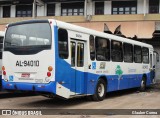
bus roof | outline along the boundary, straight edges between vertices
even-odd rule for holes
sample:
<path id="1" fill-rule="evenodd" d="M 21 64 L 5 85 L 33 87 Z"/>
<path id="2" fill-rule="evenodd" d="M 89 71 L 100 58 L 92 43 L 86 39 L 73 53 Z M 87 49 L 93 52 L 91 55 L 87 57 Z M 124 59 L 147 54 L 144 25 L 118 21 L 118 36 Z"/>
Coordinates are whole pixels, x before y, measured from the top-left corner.
<path id="1" fill-rule="evenodd" d="M 3 36 L 4 38 L 5 32 L 4 31 L 0 31 L 0 36 Z"/>
<path id="2" fill-rule="evenodd" d="M 58 26 L 58 27 L 70 30 L 79 32 L 92 35 L 106 38 L 111 39 L 118 41 L 124 42 L 137 45 L 146 47 L 151 48 L 153 48 L 153 46 L 148 44 L 133 40 L 126 38 L 125 38 L 111 34 L 106 33 L 97 31 L 95 30 L 90 29 L 75 25 L 68 23 L 67 23 L 53 19 L 48 19 L 48 20 L 54 22 L 52 23 Z M 47 20 L 27 20 L 28 21 L 23 21 L 15 23 L 12 23 L 7 26 L 17 25 L 16 24 L 30 23 L 43 22 L 47 22 Z M 0 32 L 0 35 L 4 36 L 5 34 L 2 30 L 2 35 Z"/>
<path id="3" fill-rule="evenodd" d="M 90 29 L 75 25 L 71 24 L 56 20 L 54 20 L 58 27 L 59 27 L 70 30 L 79 32 L 93 35 L 106 38 L 115 40 L 124 42 L 133 44 L 138 45 L 143 47 L 144 45 L 144 47 L 153 48 L 153 46 L 148 44 L 137 41 L 131 39 L 125 38 L 111 34 L 106 33 L 97 31 Z M 52 20 L 54 19 L 50 19 L 48 20 Z"/>

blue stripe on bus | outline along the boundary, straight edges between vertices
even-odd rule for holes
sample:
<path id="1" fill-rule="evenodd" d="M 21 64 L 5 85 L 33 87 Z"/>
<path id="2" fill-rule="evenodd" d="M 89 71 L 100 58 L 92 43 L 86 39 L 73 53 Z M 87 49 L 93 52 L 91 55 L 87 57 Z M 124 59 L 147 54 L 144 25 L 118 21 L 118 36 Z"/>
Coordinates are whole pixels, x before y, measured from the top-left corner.
<path id="1" fill-rule="evenodd" d="M 73 92 L 79 93 L 81 94 L 85 94 L 85 93 L 89 94 L 93 94 L 98 80 L 100 76 L 104 76 L 102 75 L 94 74 L 86 72 L 81 72 L 77 70 L 72 69 L 70 64 L 69 64 L 62 59 L 57 59 L 56 70 L 56 74 L 57 72 L 55 79 L 57 82 L 61 82 L 62 81 L 66 83 L 62 85 L 68 88 Z M 107 75 L 106 77 L 108 82 L 108 86 L 107 91 L 112 91 L 125 89 L 129 88 L 138 87 L 140 86 L 143 74 L 130 74 L 128 75 L 122 75 L 121 78 L 117 75 Z M 148 86 L 151 82 L 150 77 L 150 73 L 147 73 L 147 84 Z M 77 76 L 75 78 L 75 72 Z M 120 79 L 121 80 L 119 82 L 118 79 Z"/>
<path id="2" fill-rule="evenodd" d="M 44 92 L 50 92 L 56 94 L 56 83 L 61 81 L 62 79 L 63 81 L 65 80 L 69 82 L 61 85 L 67 88 L 71 90 L 69 91 L 75 92 L 81 94 L 94 94 L 94 91 L 96 86 L 97 80 L 99 77 L 99 75 L 97 75 L 89 73 L 84 73 L 84 75 L 85 77 L 80 80 L 77 80 L 78 85 L 75 87 L 72 86 L 76 84 L 74 83 L 72 83 L 74 78 L 72 78 L 65 76 L 65 79 L 58 78 L 62 76 L 57 76 L 56 80 L 55 82 L 51 82 L 47 84 L 30 83 L 18 82 L 7 82 L 3 80 L 2 81 L 3 89 L 7 89 L 14 90 L 19 90 L 32 91 L 33 89 L 33 85 L 35 91 Z M 137 87 L 140 87 L 141 80 L 142 76 L 142 74 L 138 74 L 140 75 L 123 75 L 121 80 L 120 80 L 118 84 L 118 76 L 116 75 L 111 75 L 107 76 L 107 82 L 108 80 L 107 88 L 106 88 L 108 93 L 109 92 L 113 91 L 120 90 Z M 149 78 L 148 77 L 147 81 L 147 85 L 150 85 L 151 82 Z M 77 73 L 81 74 L 84 72 L 77 71 Z M 95 82 L 91 82 L 90 79 L 95 80 Z M 149 73 L 146 75 L 149 77 Z M 15 89 L 15 85 L 16 85 L 16 89 Z M 61 70 L 64 71 L 64 69 Z M 60 75 L 59 73 L 58 75 Z"/>

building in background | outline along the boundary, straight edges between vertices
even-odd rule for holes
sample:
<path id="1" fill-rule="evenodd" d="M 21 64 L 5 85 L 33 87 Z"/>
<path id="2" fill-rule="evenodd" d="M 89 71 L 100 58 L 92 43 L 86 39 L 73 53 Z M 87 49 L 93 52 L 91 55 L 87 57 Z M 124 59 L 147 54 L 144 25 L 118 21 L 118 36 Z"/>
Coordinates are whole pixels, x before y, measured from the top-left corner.
<path id="1" fill-rule="evenodd" d="M 152 38 L 152 35 L 156 29 L 158 30 L 160 26 L 158 21 L 160 20 L 160 14 L 159 16 L 160 10 L 159 11 L 160 4 L 160 0 L 0 0 L 0 30 L 4 30 L 4 25 L 13 22 L 24 20 L 32 19 L 32 16 L 37 19 L 43 19 L 54 18 L 63 21 L 72 23 L 78 25 L 93 29 L 100 31 L 103 31 L 104 24 L 105 22 L 113 33 L 117 26 L 121 25 L 121 31 L 125 36 L 130 37 L 135 37 L 142 39 L 148 39 Z M 35 5 L 32 3 L 38 3 Z"/>
<path id="2" fill-rule="evenodd" d="M 53 18 L 62 21 L 71 23 L 77 25 L 96 30 L 100 31 L 104 31 L 104 24 L 106 24 L 108 30 L 114 33 L 118 31 L 122 35 L 130 38 L 148 43 L 153 45 L 157 52 L 160 54 L 160 0 L 0 0 L 0 31 L 4 31 L 6 24 L 24 20 L 35 19 L 48 19 Z M 160 62 L 159 65 L 160 68 Z"/>

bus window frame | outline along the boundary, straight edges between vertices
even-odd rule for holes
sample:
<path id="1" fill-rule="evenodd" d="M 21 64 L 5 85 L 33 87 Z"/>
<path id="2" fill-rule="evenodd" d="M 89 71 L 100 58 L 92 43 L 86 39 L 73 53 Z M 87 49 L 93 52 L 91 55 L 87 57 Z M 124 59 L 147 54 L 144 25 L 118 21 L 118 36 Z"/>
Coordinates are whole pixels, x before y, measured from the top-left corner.
<path id="1" fill-rule="evenodd" d="M 142 63 L 142 47 L 138 45 L 134 45 L 134 61 L 136 63 Z M 140 57 L 141 55 L 141 61 L 139 62 L 137 62 L 135 58 L 136 58 L 135 55 L 136 54 L 135 51 L 136 48 L 135 47 L 140 47 L 141 48 L 141 52 Z"/>
<path id="2" fill-rule="evenodd" d="M 124 42 L 123 45 L 123 59 L 125 63 L 133 63 L 133 59 L 134 61 L 133 56 L 134 58 L 133 53 L 134 53 L 133 46 L 132 44 Z M 132 50 L 132 60 L 130 61 L 126 61 L 124 57 L 125 57 L 125 48 L 124 47 L 125 45 L 129 45 L 133 47 L 131 48 Z"/>
<path id="3" fill-rule="evenodd" d="M 95 50 L 96 50 L 96 59 L 97 61 L 110 61 L 111 54 L 110 54 L 110 40 L 106 38 L 97 36 L 95 37 Z M 109 57 L 107 57 L 107 58 L 104 56 L 105 59 L 102 59 L 100 60 L 100 59 L 97 59 L 97 53 L 98 51 L 97 50 L 98 50 L 98 47 L 100 47 L 100 46 L 97 46 L 98 45 L 98 40 L 102 39 L 101 40 L 103 39 L 107 41 L 106 43 L 108 44 L 106 45 L 106 50 L 108 54 L 107 55 L 109 55 Z M 101 47 L 102 48 L 102 47 Z M 104 48 L 104 47 L 103 48 Z M 101 56 L 102 56 L 102 55 Z"/>
<path id="4" fill-rule="evenodd" d="M 146 47 L 142 47 L 142 62 L 145 64 L 149 64 L 150 59 L 149 58 L 149 48 Z M 143 55 L 143 50 L 144 48 L 147 49 L 148 55 Z M 144 56 L 148 56 L 148 61 L 146 62 L 144 62 L 143 57 Z"/>
<path id="5" fill-rule="evenodd" d="M 123 51 L 123 42 L 115 40 L 111 40 L 111 57 L 112 62 L 123 62 L 124 58 L 124 57 L 123 54 L 124 56 Z M 122 57 L 121 55 L 121 60 L 113 60 L 112 54 L 114 53 L 112 51 L 117 51 L 118 49 L 117 50 L 113 50 L 113 42 L 121 43 L 120 44 L 120 46 L 119 46 L 121 49 L 121 53 Z"/>
<path id="6" fill-rule="evenodd" d="M 58 52 L 59 58 L 64 59 L 68 59 L 69 57 L 69 44 L 68 35 L 68 31 L 67 30 L 62 28 L 58 28 Z M 60 52 L 60 47 L 59 43 L 60 39 L 59 41 L 60 37 L 61 36 L 65 36 L 63 35 L 59 35 L 59 30 L 64 31 L 66 32 L 67 38 L 66 36 L 67 41 L 66 39 L 67 43 L 65 48 L 67 48 L 66 51 L 67 56 L 65 56 L 62 54 Z M 63 57 L 61 56 L 63 55 Z M 63 46 L 63 48 L 64 48 L 64 47 Z"/>

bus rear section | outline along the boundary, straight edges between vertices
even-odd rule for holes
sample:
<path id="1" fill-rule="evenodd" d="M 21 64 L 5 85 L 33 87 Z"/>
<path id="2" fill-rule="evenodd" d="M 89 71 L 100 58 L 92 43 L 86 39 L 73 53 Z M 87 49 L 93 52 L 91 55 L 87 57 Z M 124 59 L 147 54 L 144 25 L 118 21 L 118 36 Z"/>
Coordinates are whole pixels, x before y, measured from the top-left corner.
<path id="1" fill-rule="evenodd" d="M 5 33 L 2 31 L 0 31 L 0 67 L 2 67 L 2 52 L 3 44 L 3 40 Z M 2 72 L 0 69 L 0 89 L 1 91 L 2 83 L 2 74 L 1 76 Z"/>
<path id="2" fill-rule="evenodd" d="M 54 90 L 53 87 L 55 86 L 53 82 L 54 80 L 54 69 L 55 71 L 54 64 L 54 54 L 52 36 L 52 24 L 47 20 L 32 20 L 30 21 L 25 21 L 8 25 L 8 27 L 6 31 L 6 35 L 4 41 L 3 64 L 2 71 L 3 69 L 2 76 L 2 81 L 3 89 L 12 90 L 20 90 L 31 91 L 48 92 L 52 92 L 52 94 Z"/>

